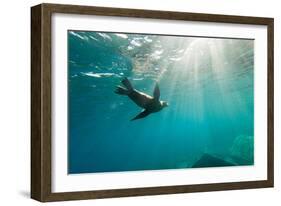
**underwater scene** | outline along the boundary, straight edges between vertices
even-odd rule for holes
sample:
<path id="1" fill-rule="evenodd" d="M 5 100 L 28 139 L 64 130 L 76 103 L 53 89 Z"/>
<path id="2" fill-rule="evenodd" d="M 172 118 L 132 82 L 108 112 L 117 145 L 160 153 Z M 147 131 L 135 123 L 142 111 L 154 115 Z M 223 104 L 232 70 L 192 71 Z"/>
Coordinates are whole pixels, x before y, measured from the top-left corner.
<path id="1" fill-rule="evenodd" d="M 107 172 L 197 168 L 254 165 L 254 39 L 240 39 L 158 35 L 150 34 L 135 34 L 68 30 L 68 174 Z"/>

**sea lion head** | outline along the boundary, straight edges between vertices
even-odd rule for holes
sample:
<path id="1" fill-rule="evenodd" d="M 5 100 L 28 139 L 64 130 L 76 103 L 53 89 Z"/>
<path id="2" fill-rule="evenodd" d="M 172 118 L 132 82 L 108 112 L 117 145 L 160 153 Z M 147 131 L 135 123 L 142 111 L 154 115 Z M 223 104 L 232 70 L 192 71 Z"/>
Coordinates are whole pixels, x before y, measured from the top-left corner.
<path id="1" fill-rule="evenodd" d="M 161 101 L 161 107 L 164 108 L 168 106 L 168 103 L 165 101 Z"/>

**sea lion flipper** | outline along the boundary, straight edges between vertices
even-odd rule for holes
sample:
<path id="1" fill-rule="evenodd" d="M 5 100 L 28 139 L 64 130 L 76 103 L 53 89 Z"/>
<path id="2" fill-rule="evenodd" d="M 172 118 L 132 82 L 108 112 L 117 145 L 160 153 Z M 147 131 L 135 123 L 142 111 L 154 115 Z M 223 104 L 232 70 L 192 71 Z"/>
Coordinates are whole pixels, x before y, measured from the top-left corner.
<path id="1" fill-rule="evenodd" d="M 160 96 L 160 90 L 158 84 L 159 83 L 156 83 L 153 94 L 153 96 L 155 100 L 159 100 Z"/>
<path id="2" fill-rule="evenodd" d="M 133 90 L 133 87 L 131 83 L 126 76 L 121 82 L 122 82 L 122 83 L 126 88 L 126 89 L 130 91 Z"/>
<path id="3" fill-rule="evenodd" d="M 128 90 L 121 86 L 117 86 L 114 92 L 117 94 L 122 95 L 128 95 L 129 94 L 129 90 Z"/>
<path id="4" fill-rule="evenodd" d="M 142 112 L 137 115 L 137 116 L 130 120 L 132 121 L 138 119 L 143 118 L 149 115 L 151 113 L 146 110 L 143 110 Z"/>

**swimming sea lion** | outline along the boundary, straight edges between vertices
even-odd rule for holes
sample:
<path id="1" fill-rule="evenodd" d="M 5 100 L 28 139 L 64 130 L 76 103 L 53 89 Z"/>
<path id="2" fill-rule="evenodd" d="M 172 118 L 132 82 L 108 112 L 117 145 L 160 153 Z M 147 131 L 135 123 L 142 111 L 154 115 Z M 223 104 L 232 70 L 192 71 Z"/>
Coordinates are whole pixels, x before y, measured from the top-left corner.
<path id="1" fill-rule="evenodd" d="M 164 101 L 160 101 L 159 99 L 160 95 L 160 90 L 158 84 L 156 83 L 153 94 L 153 97 L 149 95 L 139 91 L 133 88 L 132 84 L 130 82 L 127 78 L 125 78 L 121 81 L 125 88 L 121 86 L 117 86 L 115 92 L 116 93 L 120 95 L 125 95 L 127 96 L 139 106 L 140 107 L 145 109 L 130 121 L 132 121 L 138 119 L 143 118 L 149 115 L 149 114 L 157 112 L 168 106 L 168 103 Z"/>

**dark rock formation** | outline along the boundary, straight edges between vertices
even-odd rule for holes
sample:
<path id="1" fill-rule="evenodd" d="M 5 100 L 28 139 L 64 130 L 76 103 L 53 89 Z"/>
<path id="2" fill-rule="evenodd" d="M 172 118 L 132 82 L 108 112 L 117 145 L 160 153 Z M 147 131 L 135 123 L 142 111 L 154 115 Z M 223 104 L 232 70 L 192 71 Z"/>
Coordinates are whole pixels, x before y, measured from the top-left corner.
<path id="1" fill-rule="evenodd" d="M 210 167 L 214 167 L 231 166 L 235 166 L 235 164 L 229 162 L 213 156 L 208 154 L 203 154 L 201 158 L 193 164 L 192 168 Z"/>

